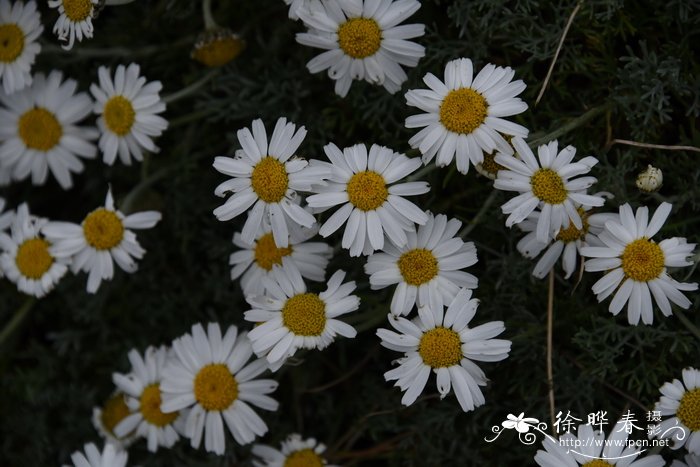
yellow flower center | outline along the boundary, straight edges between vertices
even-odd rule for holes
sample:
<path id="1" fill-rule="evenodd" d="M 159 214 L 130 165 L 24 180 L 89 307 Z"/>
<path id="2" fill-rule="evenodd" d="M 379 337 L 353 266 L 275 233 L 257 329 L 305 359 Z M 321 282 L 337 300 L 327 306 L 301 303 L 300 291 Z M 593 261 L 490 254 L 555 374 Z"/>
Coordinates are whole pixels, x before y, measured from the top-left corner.
<path id="1" fill-rule="evenodd" d="M 563 180 L 559 174 L 553 170 L 548 168 L 543 168 L 536 171 L 531 177 L 530 182 L 533 193 L 537 198 L 546 203 L 551 204 L 561 204 L 568 198 L 568 192 L 565 187 Z"/>
<path id="2" fill-rule="evenodd" d="M 582 467 L 613 467 L 613 464 L 611 464 L 603 460 L 599 459 L 595 459 L 582 465 Z"/>
<path id="3" fill-rule="evenodd" d="M 622 254 L 622 267 L 626 276 L 638 282 L 647 282 L 659 277 L 664 268 L 665 257 L 661 247 L 647 238 L 640 238 L 628 244 L 625 248 Z"/>
<path id="4" fill-rule="evenodd" d="M 152 384 L 144 388 L 140 398 L 140 410 L 145 421 L 152 425 L 160 427 L 166 426 L 175 421 L 178 416 L 178 412 L 168 413 L 164 413 L 160 410 L 161 402 L 161 393 L 159 388 L 159 384 Z"/>
<path id="5" fill-rule="evenodd" d="M 24 32 L 15 23 L 9 23 L 0 25 L 0 61 L 8 63 L 14 62 L 21 54 L 24 49 Z"/>
<path id="6" fill-rule="evenodd" d="M 497 176 L 498 171 L 507 169 L 505 167 L 495 162 L 495 158 L 496 152 L 488 154 L 484 154 L 484 158 L 481 164 L 482 169 L 490 174 Z"/>
<path id="7" fill-rule="evenodd" d="M 472 132 L 484 123 L 487 113 L 488 105 L 484 97 L 476 91 L 470 88 L 462 88 L 450 91 L 444 99 L 440 107 L 440 121 L 446 129 L 452 132 L 462 134 L 468 134 Z"/>
<path id="8" fill-rule="evenodd" d="M 430 250 L 424 249 L 414 249 L 402 254 L 398 261 L 398 265 L 400 272 L 403 277 L 405 282 L 410 285 L 417 286 L 428 282 L 434 278 L 438 273 L 438 262 Z"/>
<path id="9" fill-rule="evenodd" d="M 458 364 L 461 360 L 463 356 L 461 348 L 462 343 L 459 334 L 453 330 L 442 327 L 437 327 L 424 333 L 420 340 L 419 349 L 419 353 L 425 364 L 433 368 L 449 367 Z"/>
<path id="10" fill-rule="evenodd" d="M 283 323 L 293 334 L 301 336 L 320 336 L 324 330 L 326 325 L 325 303 L 315 293 L 303 293 L 292 297 L 287 300 L 282 310 Z"/>
<path id="11" fill-rule="evenodd" d="M 130 410 L 126 404 L 123 393 L 117 393 L 105 402 L 105 404 L 102 408 L 101 413 L 101 421 L 103 426 L 108 432 L 114 436 L 114 428 L 124 419 L 131 414 Z"/>
<path id="12" fill-rule="evenodd" d="M 357 17 L 349 19 L 348 21 L 340 25 L 337 32 L 338 36 L 338 42 L 341 49 L 349 56 L 356 59 L 362 59 L 375 54 L 381 46 L 382 32 L 379 25 L 374 19 Z"/>
<path id="13" fill-rule="evenodd" d="M 387 199 L 389 194 L 384 178 L 379 174 L 373 171 L 365 171 L 357 173 L 351 177 L 347 184 L 347 191 L 350 203 L 362 211 L 368 211 L 378 209 Z"/>
<path id="14" fill-rule="evenodd" d="M 700 431 L 700 388 L 695 388 L 685 393 L 680 402 L 676 415 L 682 424 L 683 424 L 691 430 L 695 432 Z"/>
<path id="15" fill-rule="evenodd" d="M 282 200 L 288 188 L 288 175 L 284 163 L 272 157 L 268 156 L 260 161 L 254 168 L 251 178 L 251 184 L 253 189 L 260 199 L 268 203 L 276 203 Z"/>
<path id="16" fill-rule="evenodd" d="M 226 34 L 228 35 L 217 36 L 212 39 L 203 41 L 196 45 L 192 53 L 192 58 L 208 67 L 219 67 L 228 63 L 234 59 L 241 53 L 245 46 L 245 42 L 239 37 L 233 34 Z"/>
<path id="17" fill-rule="evenodd" d="M 292 247 L 280 248 L 277 247 L 272 233 L 267 233 L 258 239 L 254 248 L 254 255 L 256 263 L 261 268 L 270 271 L 274 265 L 281 265 L 283 257 L 291 255 L 292 251 Z"/>
<path id="18" fill-rule="evenodd" d="M 577 209 L 582 221 L 582 229 L 579 229 L 570 221 L 568 228 L 560 230 L 555 239 L 567 243 L 574 242 L 578 240 L 584 240 L 589 228 L 589 224 L 587 219 L 589 214 L 581 208 Z"/>
<path id="19" fill-rule="evenodd" d="M 203 408 L 208 411 L 222 411 L 231 406 L 238 397 L 238 384 L 226 365 L 222 364 L 210 364 L 205 366 L 196 374 L 194 385 L 194 394 L 196 399 Z"/>
<path id="20" fill-rule="evenodd" d="M 93 4 L 91 0 L 63 0 L 63 7 L 66 15 L 72 22 L 81 22 L 92 16 L 93 8 Z"/>
<path id="21" fill-rule="evenodd" d="M 298 450 L 288 455 L 284 463 L 284 467 L 323 467 L 323 459 L 311 449 L 307 448 L 307 449 Z"/>
<path id="22" fill-rule="evenodd" d="M 22 275 L 30 279 L 39 280 L 48 271 L 55 261 L 48 251 L 50 244 L 45 240 L 38 238 L 33 238 L 23 242 L 18 248 L 15 260 L 17 267 Z"/>
<path id="23" fill-rule="evenodd" d="M 135 121 L 136 114 L 131 102 L 121 95 L 116 95 L 108 100 L 105 105 L 103 115 L 107 128 L 112 132 L 119 136 L 123 136 L 129 133 Z"/>
<path id="24" fill-rule="evenodd" d="M 98 250 L 108 250 L 120 244 L 123 238 L 124 232 L 124 227 L 121 221 L 115 212 L 103 208 L 99 208 L 88 215 L 83 222 L 82 226 L 85 238 L 89 245 Z"/>
<path id="25" fill-rule="evenodd" d="M 43 151 L 48 151 L 58 144 L 63 134 L 63 130 L 61 125 L 54 114 L 45 109 L 40 107 L 36 107 L 26 112 L 20 117 L 18 125 L 18 132 L 21 139 L 28 148 Z"/>

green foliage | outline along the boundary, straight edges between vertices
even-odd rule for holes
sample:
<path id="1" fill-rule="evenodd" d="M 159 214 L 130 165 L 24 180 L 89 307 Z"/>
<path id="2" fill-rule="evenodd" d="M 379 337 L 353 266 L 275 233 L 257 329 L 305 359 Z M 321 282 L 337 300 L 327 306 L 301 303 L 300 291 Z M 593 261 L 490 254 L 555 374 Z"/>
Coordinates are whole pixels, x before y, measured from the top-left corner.
<path id="1" fill-rule="evenodd" d="M 446 61 L 463 56 L 473 58 L 476 69 L 489 62 L 513 67 L 529 87 L 522 96 L 531 109 L 517 118 L 537 139 L 570 123 L 591 109 L 602 109 L 597 115 L 558 138 L 561 145 L 574 144 L 580 156 L 591 154 L 601 159 L 591 173 L 600 180 L 594 189 L 614 193 L 610 211 L 624 203 L 655 207 L 663 200 L 674 203 L 673 213 L 661 235 L 698 238 L 700 187 L 697 153 L 632 147 L 611 143 L 616 138 L 656 144 L 700 146 L 697 118 L 700 113 L 699 2 L 695 0 L 650 1 L 592 0 L 581 3 L 540 104 L 533 105 L 576 1 L 428 0 L 409 22 L 424 22 L 426 54 L 399 94 L 389 95 L 384 89 L 355 81 L 346 99 L 336 97 L 329 77 L 309 74 L 304 64 L 318 53 L 293 40 L 303 26 L 290 20 L 282 0 L 214 2 L 216 22 L 243 33 L 248 48 L 195 94 L 168 106 L 169 129 L 156 143 L 163 149 L 141 165 L 106 167 L 98 161 L 89 162 L 72 190 L 65 192 L 53 181 L 39 188 L 23 182 L 2 190 L 12 206 L 26 200 L 34 213 L 56 220 L 76 221 L 102 202 L 109 182 L 120 204 L 133 191 L 131 210 L 155 209 L 164 213 L 160 225 L 138 236 L 147 253 L 136 274 L 118 273 L 92 297 L 85 292 L 86 275 L 66 277 L 52 294 L 37 302 L 0 353 L 0 465 L 59 465 L 86 442 L 99 440 L 91 424 L 91 411 L 112 393 L 111 373 L 128 370 L 127 351 L 168 343 L 199 321 L 248 327 L 241 316 L 248 309 L 238 284 L 231 281 L 227 257 L 235 250 L 230 238 L 245 219 L 220 224 L 211 213 L 221 202 L 212 192 L 223 179 L 211 166 L 214 156 L 229 154 L 236 148 L 235 131 L 261 116 L 269 127 L 280 115 L 307 127 L 309 134 L 299 152 L 309 158 L 323 158 L 322 146 L 332 141 L 341 147 L 359 142 L 378 143 L 415 156 L 406 142 L 414 133 L 402 124 L 415 111 L 405 106 L 404 90 L 422 87 L 421 77 L 429 71 L 441 76 Z M 487 405 L 463 414 L 453 394 L 440 401 L 432 378 L 420 399 L 410 407 L 400 406 L 401 393 L 382 378 L 398 354 L 380 347 L 374 330 L 384 326 L 393 288 L 370 292 L 361 259 L 351 259 L 340 249 L 328 269 L 344 268 L 356 280 L 363 305 L 346 320 L 362 330 L 355 339 L 341 339 L 322 352 L 307 352 L 276 374 L 280 411 L 263 415 L 271 430 L 263 441 L 275 445 L 293 431 L 316 437 L 330 447 L 331 460 L 347 465 L 531 465 L 537 446 L 521 446 L 509 432 L 490 445 L 483 440 L 511 412 L 549 421 L 546 363 L 547 283 L 531 277 L 533 264 L 514 249 L 521 233 L 506 228 L 499 206 L 510 197 L 501 192 L 490 198 L 492 183 L 472 171 L 467 175 L 433 167 L 425 172 L 433 190 L 415 201 L 422 207 L 475 224 L 467 237 L 478 245 L 479 263 L 470 269 L 481 281 L 475 295 L 481 302 L 474 324 L 503 319 L 513 349 L 508 361 L 482 365 L 491 383 L 484 389 Z M 564 280 L 556 270 L 554 323 L 554 381 L 557 409 L 579 415 L 607 409 L 611 419 L 628 410 L 652 409 L 662 383 L 680 377 L 681 368 L 698 364 L 700 343 L 676 317 L 656 316 L 654 326 L 628 326 L 624 314 L 614 318 L 589 290 L 600 274 Z M 125 6 L 105 8 L 95 22 L 95 38 L 62 52 L 50 30 L 57 15 L 41 2 L 45 32 L 36 70 L 60 69 L 87 90 L 100 65 L 139 62 L 146 77 L 163 81 L 165 96 L 197 81 L 209 72 L 188 58 L 191 45 L 203 28 L 198 2 L 186 0 L 141 0 Z M 226 456 L 220 458 L 189 447 L 186 441 L 150 455 L 141 441 L 130 449 L 130 465 L 167 466 L 217 466 L 250 465 L 250 446 L 239 447 L 228 437 Z M 636 174 L 650 163 L 663 170 L 665 186 L 654 195 L 641 194 L 634 185 Z M 8 323 L 25 300 L 8 281 L 0 282 L 0 323 Z M 698 293 L 692 293 L 688 319 L 700 327 Z M 698 281 L 695 269 L 674 272 L 678 280 Z"/>

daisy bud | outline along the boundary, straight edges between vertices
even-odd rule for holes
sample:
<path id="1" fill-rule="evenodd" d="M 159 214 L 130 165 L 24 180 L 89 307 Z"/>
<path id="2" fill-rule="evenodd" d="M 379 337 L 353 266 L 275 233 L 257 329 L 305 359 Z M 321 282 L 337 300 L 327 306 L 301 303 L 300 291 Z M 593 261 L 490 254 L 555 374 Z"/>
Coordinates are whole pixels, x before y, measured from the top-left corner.
<path id="1" fill-rule="evenodd" d="M 663 182 L 663 174 L 661 170 L 650 165 L 643 171 L 640 172 L 636 180 L 636 187 L 643 192 L 649 193 L 658 191 L 661 187 Z"/>
<path id="2" fill-rule="evenodd" d="M 209 29 L 200 35 L 191 53 L 191 58 L 210 68 L 223 66 L 237 57 L 245 47 L 245 41 L 238 35 L 226 28 Z"/>

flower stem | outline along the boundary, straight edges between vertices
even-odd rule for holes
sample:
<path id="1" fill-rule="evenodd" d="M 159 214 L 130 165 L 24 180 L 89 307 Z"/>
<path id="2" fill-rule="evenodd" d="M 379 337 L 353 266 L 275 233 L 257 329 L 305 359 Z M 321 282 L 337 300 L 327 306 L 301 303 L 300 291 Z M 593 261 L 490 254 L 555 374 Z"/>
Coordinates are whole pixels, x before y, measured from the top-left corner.
<path id="1" fill-rule="evenodd" d="M 106 0 L 105 5 L 110 6 L 115 6 L 124 5 L 130 3 L 131 3 L 136 0 Z"/>
<path id="2" fill-rule="evenodd" d="M 204 22 L 206 30 L 218 28 L 218 24 L 214 21 L 213 16 L 211 10 L 211 0 L 202 0 L 202 9 Z"/>
<path id="3" fill-rule="evenodd" d="M 210 71 L 197 81 L 174 93 L 164 97 L 163 102 L 169 105 L 176 101 L 189 96 L 195 93 L 209 81 L 218 74 L 219 70 L 215 69 Z"/>
<path id="4" fill-rule="evenodd" d="M 583 114 L 577 117 L 565 124 L 558 127 L 553 131 L 541 137 L 535 138 L 528 143 L 531 148 L 533 148 L 558 138 L 583 125 L 592 119 L 606 112 L 613 106 L 613 102 L 609 102 L 600 106 L 592 108 Z"/>
<path id="5" fill-rule="evenodd" d="M 33 306 L 36 302 L 35 298 L 31 297 L 26 299 L 22 306 L 17 310 L 12 318 L 4 327 L 0 333 L 0 348 L 4 345 L 6 340 L 13 335 L 14 332 L 19 326 Z"/>
<path id="6" fill-rule="evenodd" d="M 694 324 L 692 322 L 682 311 L 676 310 L 674 313 L 690 332 L 700 341 L 700 329 Z"/>
<path id="7" fill-rule="evenodd" d="M 463 238 L 467 236 L 480 222 L 482 218 L 486 213 L 497 197 L 498 191 L 494 188 L 488 197 L 484 202 L 482 206 L 478 212 L 464 228 L 460 231 L 459 236 Z"/>
<path id="8" fill-rule="evenodd" d="M 554 424 L 555 424 L 555 407 L 554 392 L 553 369 L 552 359 L 553 341 L 553 322 L 554 300 L 554 269 L 552 269 L 549 274 L 548 298 L 547 307 L 547 350 L 546 354 L 547 364 L 547 379 L 549 390 L 549 403 L 552 433 L 556 436 Z"/>

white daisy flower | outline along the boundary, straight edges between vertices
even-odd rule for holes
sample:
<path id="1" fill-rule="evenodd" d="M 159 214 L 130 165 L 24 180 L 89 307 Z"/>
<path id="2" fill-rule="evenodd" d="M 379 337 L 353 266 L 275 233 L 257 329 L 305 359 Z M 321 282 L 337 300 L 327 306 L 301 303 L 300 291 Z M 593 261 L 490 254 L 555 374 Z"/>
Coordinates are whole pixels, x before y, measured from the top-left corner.
<path id="1" fill-rule="evenodd" d="M 312 242 L 306 241 L 317 234 L 318 228 L 314 227 L 305 232 L 302 236 L 290 236 L 288 247 L 277 247 L 270 226 L 264 223 L 263 228 L 253 243 L 244 242 L 240 233 L 234 233 L 233 242 L 240 250 L 231 254 L 229 263 L 233 266 L 231 272 L 231 279 L 235 280 L 241 276 L 241 286 L 245 296 L 264 294 L 266 289 L 262 277 L 272 278 L 272 270 L 280 267 L 286 276 L 290 277 L 290 282 L 299 283 L 304 278 L 319 282 L 324 280 L 326 267 L 332 254 L 332 248 L 324 242 Z"/>
<path id="2" fill-rule="evenodd" d="M 555 140 L 538 147 L 539 162 L 521 137 L 513 137 L 512 144 L 521 159 L 498 153 L 493 161 L 509 169 L 499 171 L 493 186 L 497 189 L 521 193 L 507 202 L 502 207 L 503 214 L 510 214 L 506 221 L 507 228 L 523 221 L 530 213 L 539 207 L 541 211 L 536 228 L 536 237 L 540 242 L 547 243 L 563 228 L 568 228 L 570 221 L 580 230 L 583 226 L 576 204 L 585 208 L 604 205 L 604 199 L 600 196 L 586 194 L 585 190 L 597 181 L 594 177 L 582 177 L 570 180 L 573 177 L 587 173 L 599 161 L 590 155 L 577 162 L 571 163 L 577 150 L 571 145 L 558 152 L 558 142 Z"/>
<path id="3" fill-rule="evenodd" d="M 350 256 L 366 255 L 384 247 L 384 233 L 397 246 L 402 247 L 408 242 L 407 233 L 415 230 L 414 222 L 420 225 L 426 224 L 428 218 L 425 212 L 403 197 L 429 192 L 428 182 L 417 182 L 395 183 L 418 169 L 421 165 L 420 159 L 411 159 L 388 148 L 373 144 L 368 153 L 365 144 L 360 144 L 341 150 L 331 142 L 323 148 L 331 163 L 317 163 L 329 167 L 332 172 L 327 186 L 313 188 L 316 194 L 307 198 L 308 205 L 321 211 L 337 205 L 342 205 L 324 224 L 318 232 L 324 237 L 328 237 L 347 221 L 341 247 L 350 250 Z"/>
<path id="4" fill-rule="evenodd" d="M 657 425 L 657 438 L 670 438 L 674 440 L 673 450 L 685 446 L 690 454 L 700 456 L 700 371 L 694 368 L 685 368 L 682 372 L 682 381 L 675 379 L 671 382 L 666 382 L 660 389 L 662 396 L 655 406 L 655 410 L 660 411 L 662 416 L 672 416 L 665 419 Z"/>
<path id="5" fill-rule="evenodd" d="M 307 32 L 297 34 L 296 39 L 300 44 L 327 50 L 307 63 L 307 67 L 312 74 L 328 69 L 328 76 L 335 80 L 335 93 L 342 97 L 346 96 L 354 79 L 381 85 L 393 95 L 408 78 L 401 66 L 414 67 L 425 54 L 424 47 L 408 40 L 422 36 L 424 32 L 424 24 L 398 25 L 419 10 L 421 3 L 415 0 L 359 0 L 347 1 L 321 0 L 321 2 L 306 2 L 306 8 L 297 8 L 296 13 L 308 28 Z"/>
<path id="6" fill-rule="evenodd" d="M 443 308 L 433 309 L 429 306 L 418 308 L 418 318 L 410 321 L 405 318 L 389 315 L 389 322 L 399 333 L 385 329 L 378 329 L 377 334 L 381 341 L 381 345 L 389 349 L 405 353 L 404 357 L 398 360 L 399 366 L 383 374 L 387 381 L 396 380 L 395 385 L 405 392 L 401 402 L 405 405 L 411 405 L 422 392 L 431 372 L 436 373 L 438 390 L 442 399 L 453 389 L 461 407 L 466 412 L 484 404 L 485 400 L 479 386 L 486 386 L 487 380 L 483 372 L 473 361 L 497 362 L 507 358 L 511 345 L 511 341 L 493 338 L 505 330 L 503 322 L 495 321 L 471 328 L 467 326 L 475 314 L 479 301 L 471 298 L 471 291 L 463 288 L 455 297 L 445 312 Z"/>
<path id="7" fill-rule="evenodd" d="M 65 274 L 68 268 L 66 259 L 57 258 L 51 251 L 52 244 L 41 233 L 41 229 L 49 221 L 30 215 L 27 205 L 23 203 L 18 208 L 11 225 L 9 234 L 0 231 L 0 268 L 8 279 L 17 285 L 18 290 L 30 295 L 40 298 L 50 292 Z"/>
<path id="8" fill-rule="evenodd" d="M 99 4 L 99 0 L 48 0 L 48 7 L 58 9 L 59 17 L 54 26 L 53 31 L 58 37 L 59 41 L 69 42 L 61 47 L 67 50 L 72 48 L 76 39 L 80 42 L 85 38 L 93 38 L 93 27 L 92 20 L 95 16 L 95 11 Z"/>
<path id="9" fill-rule="evenodd" d="M 89 443 L 84 446 L 84 451 L 77 451 L 71 455 L 72 467 L 125 467 L 128 459 L 128 452 L 122 450 L 110 443 L 105 444 L 102 452 L 100 452 L 94 443 Z M 67 464 L 62 467 L 71 467 Z"/>
<path id="10" fill-rule="evenodd" d="M 323 466 L 332 467 L 322 455 L 326 448 L 324 444 L 318 442 L 313 438 L 304 439 L 298 434 L 291 434 L 286 440 L 282 442 L 279 450 L 268 445 L 260 444 L 253 445 L 252 453 L 260 459 L 253 460 L 253 467 L 321 467 Z"/>
<path id="11" fill-rule="evenodd" d="M 365 266 L 365 271 L 370 277 L 371 288 L 375 290 L 398 284 L 394 293 L 390 308 L 392 315 L 408 315 L 416 303 L 418 307 L 430 305 L 431 309 L 441 309 L 453 300 L 461 288 L 475 289 L 478 285 L 478 279 L 473 275 L 461 270 L 478 262 L 475 244 L 466 242 L 456 236 L 463 223 L 455 219 L 447 220 L 447 216 L 428 213 L 428 221 L 415 232 L 408 232 L 408 241 L 405 246 L 398 248 L 390 244 L 385 245 L 383 252 L 370 255 Z"/>
<path id="12" fill-rule="evenodd" d="M 512 81 L 515 73 L 512 69 L 488 64 L 474 78 L 472 61 L 466 57 L 447 62 L 444 83 L 431 73 L 426 74 L 423 80 L 430 89 L 410 90 L 406 93 L 407 104 L 427 112 L 408 117 L 405 124 L 407 128 L 423 128 L 408 141 L 413 148 L 418 148 L 423 155 L 423 160 L 426 165 L 437 155 L 436 164 L 440 168 L 449 164 L 455 158 L 458 171 L 466 175 L 471 164 L 480 164 L 484 159 L 484 152 L 490 153 L 497 149 L 508 156 L 514 151 L 502 134 L 524 138 L 528 137 L 528 130 L 524 127 L 504 119 L 524 112 L 529 106 L 517 97 L 526 87 L 522 80 Z"/>
<path id="13" fill-rule="evenodd" d="M 49 170 L 65 190 L 72 186 L 71 173 L 80 173 L 83 169 L 83 163 L 79 158 L 95 158 L 97 150 L 92 142 L 97 136 L 96 128 L 80 127 L 76 124 L 90 114 L 92 107 L 92 101 L 86 93 L 74 94 L 78 83 L 70 78 L 62 82 L 62 72 L 52 71 L 47 77 L 39 73 L 35 75 L 31 86 L 10 95 L 0 94 L 0 141 L 0 165 L 6 170 L 11 170 L 13 180 L 23 180 L 31 174 L 33 185 L 45 184 Z"/>
<path id="14" fill-rule="evenodd" d="M 538 450 L 534 459 L 537 464 L 542 467 L 577 467 L 581 465 L 588 467 L 662 467 L 666 464 L 664 459 L 658 455 L 639 457 L 642 452 L 639 447 L 626 445 L 628 435 L 622 422 L 618 421 L 611 431 L 606 440 L 605 434 L 601 431 L 594 431 L 591 425 L 578 425 L 577 434 L 569 433 L 563 434 L 557 442 L 547 435 L 543 441 L 544 450 Z"/>
<path id="15" fill-rule="evenodd" d="M 337 335 L 349 338 L 356 337 L 356 330 L 349 325 L 335 318 L 359 309 L 360 298 L 352 294 L 356 286 L 354 281 L 342 283 L 346 273 L 341 270 L 334 273 L 328 281 L 326 291 L 319 293 L 308 292 L 304 281 L 291 281 L 280 269 L 275 269 L 272 274 L 275 280 L 263 279 L 267 293 L 263 296 L 250 296 L 246 299 L 253 309 L 245 312 L 244 318 L 248 321 L 261 323 L 248 333 L 255 354 L 266 358 L 273 370 L 277 369 L 300 348 L 313 349 L 323 349 L 332 343 Z"/>
<path id="16" fill-rule="evenodd" d="M 310 3 L 320 3 L 319 0 L 283 0 L 289 7 L 288 15 L 290 19 L 297 20 L 299 19 L 298 11 L 302 9 L 308 9 Z M 322 8 L 322 6 L 316 5 L 314 9 L 318 10 Z"/>
<path id="17" fill-rule="evenodd" d="M 278 382 L 268 379 L 254 379 L 268 368 L 265 359 L 258 359 L 246 364 L 253 353 L 252 346 L 245 332 L 239 334 L 236 326 L 230 326 L 223 337 L 218 323 L 209 323 L 206 333 L 201 324 L 193 325 L 191 334 L 187 334 L 175 340 L 172 345 L 175 356 L 164 369 L 160 387 L 162 400 L 161 410 L 166 413 L 192 408 L 186 419 L 185 434 L 191 441 L 192 447 L 198 448 L 204 435 L 205 449 L 221 455 L 225 452 L 225 434 L 223 426 L 224 421 L 237 443 L 246 444 L 267 432 L 267 425 L 252 409 L 249 404 L 271 411 L 277 410 L 279 403 L 267 395 L 278 387 Z"/>
<path id="18" fill-rule="evenodd" d="M 578 229 L 570 220 L 569 227 L 559 230 L 552 243 L 543 243 L 537 240 L 536 231 L 541 213 L 534 210 L 525 220 L 518 224 L 519 228 L 527 233 L 517 244 L 518 251 L 527 258 L 536 258 L 540 253 L 545 252 L 535 266 L 532 275 L 540 279 L 545 278 L 563 254 L 563 267 L 566 280 L 570 277 L 576 269 L 581 247 L 586 246 L 605 246 L 597 237 L 604 229 L 605 221 L 618 219 L 617 214 L 607 213 L 590 214 L 590 208 L 578 206 L 577 210 L 582 222 L 582 228 Z"/>
<path id="19" fill-rule="evenodd" d="M 127 273 L 137 272 L 138 266 L 135 259 L 143 259 L 145 251 L 138 242 L 135 234 L 131 229 L 151 229 L 161 218 L 161 213 L 154 211 L 147 211 L 126 215 L 115 208 L 111 190 L 109 188 L 104 206 L 96 209 L 87 215 L 80 225 L 68 222 L 52 222 L 43 227 L 42 232 L 53 244 L 50 251 L 58 258 L 72 258 L 71 270 L 75 273 L 81 270 L 88 273 L 87 292 L 95 293 L 103 280 L 112 280 L 115 263 Z"/>
<path id="20" fill-rule="evenodd" d="M 160 408 L 162 399 L 160 387 L 163 369 L 168 358 L 168 349 L 163 346 L 156 348 L 151 346 L 146 349 L 143 357 L 135 350 L 131 350 L 128 355 L 132 368 L 129 374 L 113 373 L 113 381 L 117 388 L 126 394 L 126 403 L 132 413 L 117 424 L 114 429 L 115 436 L 124 437 L 135 431 L 136 435 L 147 439 L 148 450 L 155 453 L 159 446 L 171 448 L 179 438 L 178 433 L 183 417 L 179 411 L 163 413 Z"/>
<path id="21" fill-rule="evenodd" d="M 684 457 L 683 461 L 678 460 L 674 460 L 670 467 L 700 467 L 700 455 L 695 455 L 689 454 Z"/>
<path id="22" fill-rule="evenodd" d="M 259 233 L 265 217 L 271 226 L 275 242 L 279 247 L 288 247 L 290 224 L 297 224 L 309 228 L 315 223 L 315 218 L 295 202 L 297 191 L 310 191 L 312 183 L 322 183 L 328 176 L 326 167 L 318 165 L 311 166 L 304 158 L 292 157 L 307 134 L 303 126 L 297 130 L 296 125 L 288 122 L 285 118 L 279 118 L 269 142 L 262 120 L 257 119 L 252 122 L 252 132 L 247 128 L 240 129 L 237 134 L 242 150 L 236 152 L 236 158 L 216 157 L 213 165 L 216 170 L 233 178 L 222 183 L 215 190 L 216 195 L 222 197 L 229 192 L 234 193 L 224 204 L 214 210 L 214 215 L 221 221 L 230 220 L 251 208 L 241 234 L 243 241 L 251 244 Z"/>
<path id="23" fill-rule="evenodd" d="M 697 290 L 697 283 L 680 283 L 671 278 L 667 272 L 666 267 L 684 267 L 694 264 L 688 259 L 696 245 L 687 243 L 685 238 L 674 237 L 657 243 L 651 239 L 663 226 L 673 206 L 668 203 L 662 203 L 649 221 L 649 211 L 647 207 L 637 208 L 636 217 L 628 203 L 619 208 L 619 220 L 610 220 L 605 223 L 605 230 L 598 237 L 605 245 L 601 247 L 583 247 L 580 251 L 582 256 L 593 258 L 585 261 L 585 270 L 590 272 L 599 271 L 608 272 L 591 287 L 599 302 L 614 294 L 608 310 L 616 316 L 627 302 L 628 320 L 630 324 L 639 324 L 640 316 L 644 324 L 653 324 L 653 314 L 652 297 L 665 316 L 670 316 L 672 312 L 670 301 L 685 309 L 691 305 L 691 301 L 680 292 Z"/>
<path id="24" fill-rule="evenodd" d="M 5 206 L 6 204 L 6 200 L 0 196 L 0 232 L 4 231 L 11 225 L 14 218 L 14 211 L 12 210 L 4 211 Z"/>
<path id="25" fill-rule="evenodd" d="M 135 430 L 122 437 L 118 437 L 114 432 L 114 428 L 123 420 L 133 413 L 125 402 L 125 394 L 119 391 L 115 391 L 105 402 L 102 406 L 93 407 L 92 422 L 99 435 L 108 443 L 113 444 L 122 449 L 125 449 L 135 441 L 137 436 Z"/>
<path id="26" fill-rule="evenodd" d="M 99 86 L 92 83 L 90 90 L 96 100 L 94 112 L 101 116 L 96 120 L 101 133 L 98 145 L 103 154 L 103 161 L 109 165 L 113 164 L 118 153 L 121 162 L 127 165 L 131 165 L 131 157 L 138 161 L 143 160 L 143 149 L 154 153 L 160 151 L 151 138 L 160 136 L 169 123 L 157 114 L 162 113 L 166 107 L 159 95 L 162 85 L 160 81 L 147 82 L 145 77 L 141 76 L 139 65 L 133 63 L 126 67 L 118 65 L 113 82 L 108 67 L 98 68 Z"/>
<path id="27" fill-rule="evenodd" d="M 14 218 L 14 211 L 11 210 L 5 211 L 4 210 L 6 202 L 4 198 L 0 197 L 0 234 L 4 232 L 7 228 L 11 226 Z M 4 276 L 2 265 L 0 263 L 0 278 L 3 278 Z"/>
<path id="28" fill-rule="evenodd" d="M 11 182 L 11 171 L 7 168 L 1 165 L 1 158 L 0 161 L 0 187 L 8 186 Z"/>
<path id="29" fill-rule="evenodd" d="M 31 69 L 42 46 L 36 41 L 43 31 L 40 16 L 35 2 L 31 0 L 26 3 L 18 1 L 11 4 L 9 0 L 0 0 L 0 76 L 5 94 L 11 94 L 24 88 L 32 83 Z"/>

